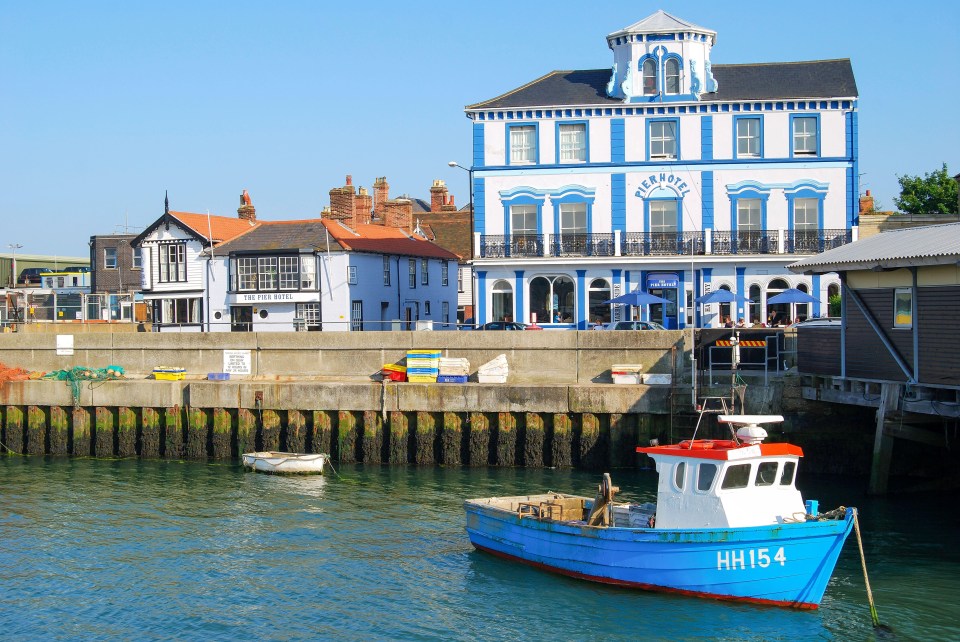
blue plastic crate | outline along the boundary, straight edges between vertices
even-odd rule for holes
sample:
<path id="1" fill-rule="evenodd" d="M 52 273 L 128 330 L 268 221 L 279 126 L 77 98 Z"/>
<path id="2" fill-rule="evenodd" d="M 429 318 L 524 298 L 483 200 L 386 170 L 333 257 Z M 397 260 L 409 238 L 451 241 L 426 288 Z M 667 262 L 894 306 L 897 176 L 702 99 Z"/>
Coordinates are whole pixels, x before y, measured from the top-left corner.
<path id="1" fill-rule="evenodd" d="M 438 383 L 466 383 L 468 379 L 468 375 L 438 375 L 437 380 Z"/>

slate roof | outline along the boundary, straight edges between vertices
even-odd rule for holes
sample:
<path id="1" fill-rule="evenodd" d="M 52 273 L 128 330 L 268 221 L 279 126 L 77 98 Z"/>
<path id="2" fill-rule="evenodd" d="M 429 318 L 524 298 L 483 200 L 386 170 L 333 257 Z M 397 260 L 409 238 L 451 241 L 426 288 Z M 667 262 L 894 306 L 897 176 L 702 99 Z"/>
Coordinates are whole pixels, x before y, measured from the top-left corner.
<path id="1" fill-rule="evenodd" d="M 927 265 L 941 265 L 956 264 L 960 257 L 960 222 L 894 230 L 851 243 L 789 265 L 789 269 L 798 273 L 823 273 L 850 270 L 866 270 L 874 267 L 893 268 Z"/>
<path id="2" fill-rule="evenodd" d="M 331 235 L 344 250 L 352 251 L 417 257 L 447 259 L 457 261 L 460 257 L 421 237 L 412 235 L 398 228 L 375 225 L 357 225 L 355 229 L 350 228 L 337 221 L 329 219 L 322 219 L 322 223 Z"/>
<path id="3" fill-rule="evenodd" d="M 263 221 L 255 228 L 249 230 L 244 234 L 216 247 L 215 253 L 289 250 L 308 249 L 325 251 L 328 247 L 334 250 L 340 250 L 338 243 L 327 231 L 320 218 L 311 220 Z"/>
<path id="4" fill-rule="evenodd" d="M 701 95 L 701 102 L 856 97 L 858 93 L 850 59 L 816 61 L 725 65 L 713 64 L 712 71 L 720 89 L 714 93 Z M 523 86 L 491 99 L 466 106 L 467 111 L 491 109 L 566 106 L 624 106 L 623 100 L 606 96 L 606 87 L 612 71 L 608 69 L 592 70 L 553 71 Z M 661 103 L 632 103 L 636 106 L 653 106 Z"/>

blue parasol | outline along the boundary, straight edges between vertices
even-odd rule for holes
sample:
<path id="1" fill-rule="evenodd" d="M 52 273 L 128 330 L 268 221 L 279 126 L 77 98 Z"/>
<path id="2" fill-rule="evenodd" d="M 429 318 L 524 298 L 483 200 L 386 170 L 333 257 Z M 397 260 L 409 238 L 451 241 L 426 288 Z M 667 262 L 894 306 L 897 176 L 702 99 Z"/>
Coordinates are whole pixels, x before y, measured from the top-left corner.
<path id="1" fill-rule="evenodd" d="M 603 304 L 617 304 L 635 306 L 641 306 L 659 303 L 671 303 L 668 300 L 642 291 L 638 288 L 632 292 L 624 294 L 607 301 L 604 301 Z"/>
<path id="2" fill-rule="evenodd" d="M 819 301 L 816 297 L 795 288 L 789 288 L 778 294 L 767 299 L 767 304 L 811 303 L 815 303 Z"/>

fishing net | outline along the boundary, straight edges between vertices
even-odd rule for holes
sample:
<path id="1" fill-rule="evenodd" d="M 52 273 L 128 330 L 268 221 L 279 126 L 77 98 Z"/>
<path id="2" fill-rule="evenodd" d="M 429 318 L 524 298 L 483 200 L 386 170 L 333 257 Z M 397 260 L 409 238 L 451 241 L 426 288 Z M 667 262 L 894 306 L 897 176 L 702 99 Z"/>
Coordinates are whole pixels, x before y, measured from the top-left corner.
<path id="1" fill-rule="evenodd" d="M 8 381 L 19 381 L 31 379 L 36 377 L 26 370 L 18 367 L 10 367 L 0 362 L 0 388 Z"/>
<path id="2" fill-rule="evenodd" d="M 75 408 L 79 405 L 81 391 L 84 382 L 90 382 L 91 388 L 94 383 L 124 378 L 124 371 L 122 367 L 115 365 L 110 365 L 104 368 L 90 368 L 81 366 L 50 372 L 43 376 L 43 379 L 65 381 L 71 386 Z"/>

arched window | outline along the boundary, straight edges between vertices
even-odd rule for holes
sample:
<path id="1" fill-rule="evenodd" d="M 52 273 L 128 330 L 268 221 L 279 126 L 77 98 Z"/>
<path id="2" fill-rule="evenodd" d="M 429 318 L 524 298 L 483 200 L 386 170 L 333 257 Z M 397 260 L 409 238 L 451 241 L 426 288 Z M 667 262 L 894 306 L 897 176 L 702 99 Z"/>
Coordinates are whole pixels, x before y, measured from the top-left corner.
<path id="1" fill-rule="evenodd" d="M 729 319 L 734 322 L 735 322 L 731 314 L 731 303 L 719 303 L 719 320 L 721 325 L 725 323 Z M 730 292 L 732 288 L 726 284 L 722 284 L 718 288 Z"/>
<path id="2" fill-rule="evenodd" d="M 647 59 L 643 62 L 642 69 L 643 93 L 645 95 L 654 95 L 657 93 L 656 70 L 656 62 L 652 59 Z"/>
<path id="3" fill-rule="evenodd" d="M 841 317 L 841 311 L 840 286 L 836 283 L 831 283 L 827 286 L 828 308 L 827 316 Z"/>
<path id="4" fill-rule="evenodd" d="M 513 320 L 514 307 L 513 298 L 513 289 L 509 282 L 505 280 L 499 280 L 493 285 L 492 294 L 492 320 Z"/>
<path id="5" fill-rule="evenodd" d="M 530 282 L 530 312 L 536 315 L 537 322 L 553 322 L 554 319 L 559 318 L 559 322 L 572 323 L 576 320 L 576 300 L 574 283 L 570 277 L 563 275 L 556 275 L 552 276 L 540 276 L 533 278 Z"/>
<path id="6" fill-rule="evenodd" d="M 791 305 L 790 303 L 771 304 L 767 303 L 767 317 L 765 320 L 768 326 L 782 325 L 786 325 L 792 322 Z M 773 279 L 767 286 L 766 298 L 768 299 L 780 293 L 790 286 L 784 279 Z"/>
<path id="7" fill-rule="evenodd" d="M 665 61 L 665 94 L 680 94 L 680 76 L 679 61 L 671 58 Z"/>
<path id="8" fill-rule="evenodd" d="M 590 282 L 588 297 L 590 314 L 589 321 L 597 323 L 607 323 L 611 321 L 611 305 L 602 303 L 611 299 L 611 291 L 609 283 L 604 279 L 595 279 Z"/>

